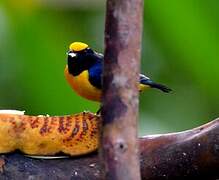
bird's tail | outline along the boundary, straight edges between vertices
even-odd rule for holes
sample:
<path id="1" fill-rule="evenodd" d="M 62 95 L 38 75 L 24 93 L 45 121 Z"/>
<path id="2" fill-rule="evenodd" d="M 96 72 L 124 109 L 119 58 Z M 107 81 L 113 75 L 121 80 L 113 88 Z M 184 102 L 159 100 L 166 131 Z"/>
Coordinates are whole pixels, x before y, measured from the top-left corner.
<path id="1" fill-rule="evenodd" d="M 168 92 L 173 91 L 171 89 L 164 85 L 157 83 L 154 82 L 145 76 L 140 76 L 140 84 L 151 87 L 151 88 L 155 88 L 160 90 L 166 93 L 170 93 Z"/>

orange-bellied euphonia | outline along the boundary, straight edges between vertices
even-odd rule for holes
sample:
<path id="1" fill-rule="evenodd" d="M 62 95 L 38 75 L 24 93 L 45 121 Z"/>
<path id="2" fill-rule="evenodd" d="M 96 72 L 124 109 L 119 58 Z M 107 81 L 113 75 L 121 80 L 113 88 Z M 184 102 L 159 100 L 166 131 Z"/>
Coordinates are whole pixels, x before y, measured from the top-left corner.
<path id="1" fill-rule="evenodd" d="M 87 44 L 80 42 L 75 42 L 70 45 L 69 50 L 67 54 L 68 55 L 66 68 L 65 69 L 65 76 L 68 82 L 78 95 L 79 95 L 87 99 L 94 101 L 101 101 L 101 96 L 102 80 L 101 80 L 103 68 L 103 55 L 94 51 Z M 167 93 L 171 91 L 171 89 L 161 84 L 156 83 L 141 73 L 139 76 L 139 90 L 142 91 L 149 88 L 156 88 L 162 91 Z"/>

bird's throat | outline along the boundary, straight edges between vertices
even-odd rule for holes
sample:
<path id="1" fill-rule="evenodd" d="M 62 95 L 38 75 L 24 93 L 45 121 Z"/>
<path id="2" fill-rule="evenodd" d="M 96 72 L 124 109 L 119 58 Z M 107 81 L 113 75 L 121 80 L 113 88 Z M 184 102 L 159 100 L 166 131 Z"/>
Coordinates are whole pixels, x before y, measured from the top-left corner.
<path id="1" fill-rule="evenodd" d="M 68 68 L 69 74 L 74 75 L 72 76 L 77 76 L 78 75 L 85 70 L 84 69 L 82 66 L 82 65 L 79 64 L 76 60 L 72 60 L 72 58 L 68 58 Z"/>

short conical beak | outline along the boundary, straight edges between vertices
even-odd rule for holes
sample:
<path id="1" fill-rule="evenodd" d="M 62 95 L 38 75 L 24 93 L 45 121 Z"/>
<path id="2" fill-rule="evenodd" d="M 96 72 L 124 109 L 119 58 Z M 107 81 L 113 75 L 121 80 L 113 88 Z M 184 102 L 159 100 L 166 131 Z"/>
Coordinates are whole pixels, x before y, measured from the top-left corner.
<path id="1" fill-rule="evenodd" d="M 75 53 L 72 51 L 68 51 L 66 54 L 71 57 L 74 58 L 72 57 L 76 57 L 76 53 Z"/>

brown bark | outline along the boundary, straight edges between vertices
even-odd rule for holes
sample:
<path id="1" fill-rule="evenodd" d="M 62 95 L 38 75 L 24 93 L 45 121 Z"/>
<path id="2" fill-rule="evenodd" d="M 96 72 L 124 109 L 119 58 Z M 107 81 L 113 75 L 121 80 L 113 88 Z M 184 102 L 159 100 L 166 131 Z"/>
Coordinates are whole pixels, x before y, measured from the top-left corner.
<path id="1" fill-rule="evenodd" d="M 103 106 L 102 111 L 103 125 L 103 129 L 101 141 L 102 145 L 101 147 L 102 157 L 107 179 L 116 179 L 123 180 L 133 179 L 137 180 L 140 179 L 140 173 L 138 152 L 137 137 L 138 102 L 138 90 L 137 83 L 139 80 L 139 70 L 142 23 L 142 0 L 107 0 L 107 7 L 105 33 L 105 53 L 104 62 L 103 85 Z"/>
<path id="2" fill-rule="evenodd" d="M 219 119 L 198 128 L 183 132 L 170 134 L 147 136 L 139 138 L 141 157 L 140 161 L 141 163 L 141 169 L 142 179 L 148 180 L 173 179 L 173 180 L 182 179 L 189 179 L 193 178 L 202 179 L 219 179 Z M 53 179 L 80 179 L 82 180 L 87 179 L 91 180 L 104 179 L 104 174 L 99 161 L 98 157 L 96 153 L 90 154 L 86 156 L 63 159 L 51 160 L 32 159 L 24 156 L 18 153 L 11 153 L 13 154 L 1 155 L 0 158 L 0 179 L 8 180 L 27 179 L 38 179 L 42 180 Z"/>

